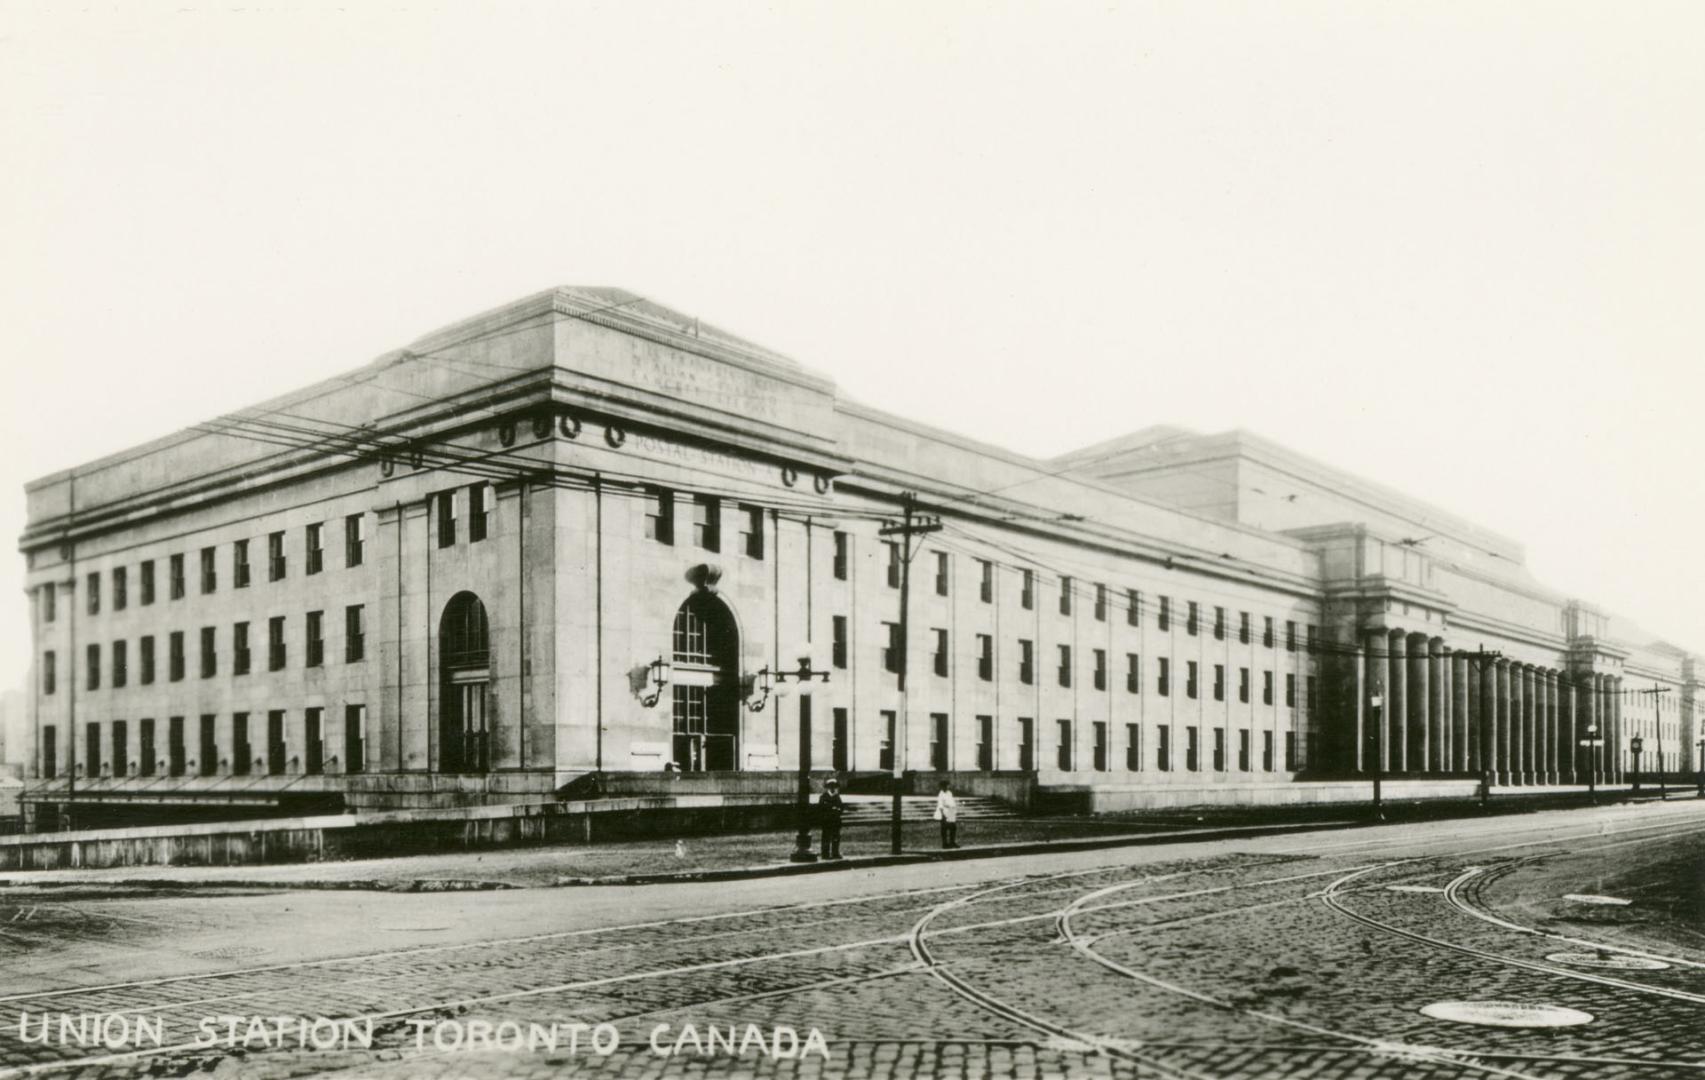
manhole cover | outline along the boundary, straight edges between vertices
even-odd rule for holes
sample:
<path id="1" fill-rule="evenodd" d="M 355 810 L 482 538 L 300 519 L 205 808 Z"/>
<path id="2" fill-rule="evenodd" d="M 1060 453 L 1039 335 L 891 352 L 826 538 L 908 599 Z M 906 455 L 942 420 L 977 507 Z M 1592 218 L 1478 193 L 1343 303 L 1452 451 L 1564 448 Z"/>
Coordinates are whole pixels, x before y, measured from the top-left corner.
<path id="1" fill-rule="evenodd" d="M 1636 956 L 1582 952 L 1561 952 L 1547 955 L 1547 959 L 1554 962 L 1578 966 L 1622 970 L 1667 970 L 1671 965 L 1661 961 Z"/>
<path id="2" fill-rule="evenodd" d="M 1549 1028 L 1575 1026 L 1590 1023 L 1594 1018 L 1591 1014 L 1565 1007 L 1504 1001 L 1445 1001 L 1424 1006 L 1419 1012 L 1431 1018 L 1474 1025 L 1511 1028 Z"/>
<path id="3" fill-rule="evenodd" d="M 1442 893 L 1443 889 L 1435 886 L 1415 885 L 1393 885 L 1387 887 L 1389 891 L 1405 893 Z"/>
<path id="4" fill-rule="evenodd" d="M 1626 906 L 1631 905 L 1632 901 L 1628 899 L 1592 894 L 1566 894 L 1562 899 L 1574 902 L 1597 905 L 1612 906 Z"/>

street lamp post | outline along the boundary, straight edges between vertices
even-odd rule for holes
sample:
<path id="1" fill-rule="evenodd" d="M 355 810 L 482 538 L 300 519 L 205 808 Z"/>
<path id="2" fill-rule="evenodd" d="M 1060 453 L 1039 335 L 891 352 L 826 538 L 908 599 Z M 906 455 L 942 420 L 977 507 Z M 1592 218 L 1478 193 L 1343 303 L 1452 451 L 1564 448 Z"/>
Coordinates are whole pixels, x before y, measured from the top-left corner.
<path id="1" fill-rule="evenodd" d="M 1589 782 L 1589 797 L 1592 804 L 1596 805 L 1596 779 L 1599 766 L 1599 749 L 1598 726 L 1594 724 L 1589 724 L 1586 729 L 1590 760 L 1588 772 Z"/>
<path id="2" fill-rule="evenodd" d="M 1641 787 L 1640 760 L 1643 749 L 1643 740 L 1640 736 L 1636 735 L 1631 738 L 1629 747 L 1633 760 L 1633 794 L 1638 795 Z"/>
<path id="3" fill-rule="evenodd" d="M 810 770 L 812 755 L 812 744 L 810 696 L 802 693 L 799 697 L 799 765 L 797 789 L 797 827 L 795 849 L 788 857 L 791 862 L 814 862 L 818 856 L 811 850 Z M 770 674 L 767 669 L 759 674 L 778 683 L 793 681 L 804 683 L 819 679 L 826 683 L 829 679 L 829 671 L 815 671 L 808 651 L 802 650 L 798 657 L 798 668 L 793 672 L 781 671 Z"/>
<path id="4" fill-rule="evenodd" d="M 1383 701 L 1382 686 L 1377 683 L 1369 701 L 1373 724 L 1376 732 L 1376 750 L 1373 763 L 1373 812 L 1376 820 L 1384 820 L 1382 801 L 1382 776 L 1386 742 L 1385 728 L 1381 718 Z"/>
<path id="5" fill-rule="evenodd" d="M 1705 737 L 1701 737 L 1697 745 L 1696 766 L 1696 797 L 1705 799 Z"/>

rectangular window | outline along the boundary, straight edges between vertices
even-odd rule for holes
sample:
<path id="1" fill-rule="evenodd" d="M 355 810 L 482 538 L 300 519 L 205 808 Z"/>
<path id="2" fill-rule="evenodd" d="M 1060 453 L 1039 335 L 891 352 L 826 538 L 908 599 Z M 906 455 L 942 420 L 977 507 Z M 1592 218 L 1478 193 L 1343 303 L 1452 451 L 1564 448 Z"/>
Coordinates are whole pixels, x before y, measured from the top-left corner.
<path id="1" fill-rule="evenodd" d="M 883 622 L 883 626 L 885 631 L 886 643 L 883 648 L 882 653 L 884 671 L 897 674 L 900 670 L 902 651 L 902 643 L 899 623 Z"/>
<path id="2" fill-rule="evenodd" d="M 1250 669 L 1246 667 L 1239 667 L 1239 702 L 1244 703 L 1250 702 Z"/>
<path id="3" fill-rule="evenodd" d="M 1296 765 L 1296 738 L 1294 732 L 1286 732 L 1284 746 L 1284 771 L 1295 771 Z"/>
<path id="4" fill-rule="evenodd" d="M 268 651 L 269 670 L 274 671 L 283 669 L 286 663 L 285 620 L 283 616 L 269 618 Z"/>
<path id="5" fill-rule="evenodd" d="M 1022 684 L 1029 685 L 1034 684 L 1034 643 L 1028 639 L 1019 639 L 1019 677 Z"/>
<path id="6" fill-rule="evenodd" d="M 434 497 L 434 506 L 437 524 L 437 547 L 442 548 L 452 547 L 457 542 L 457 523 L 456 492 L 452 490 L 438 493 Z"/>
<path id="7" fill-rule="evenodd" d="M 41 728 L 40 774 L 43 779 L 57 778 L 58 773 L 56 729 L 54 725 L 46 725 Z"/>
<path id="8" fill-rule="evenodd" d="M 43 623 L 52 623 L 56 621 L 57 613 L 57 589 L 55 583 L 48 582 L 41 587 L 41 593 L 42 601 L 41 606 Z"/>
<path id="9" fill-rule="evenodd" d="M 1125 724 L 1126 738 L 1125 769 L 1132 772 L 1140 770 L 1140 724 Z"/>
<path id="10" fill-rule="evenodd" d="M 363 605 L 348 605 L 345 611 L 346 662 L 358 662 L 365 658 L 365 618 Z"/>
<path id="11" fill-rule="evenodd" d="M 1214 677 L 1213 692 L 1215 701 L 1225 701 L 1225 665 L 1215 663 L 1214 668 Z"/>
<path id="12" fill-rule="evenodd" d="M 1262 734 L 1262 769 L 1266 772 L 1274 772 L 1273 741 L 1273 733 L 1265 730 Z"/>
<path id="13" fill-rule="evenodd" d="M 275 582 L 283 579 L 286 575 L 285 532 L 279 531 L 270 534 L 268 540 L 269 570 L 269 580 Z"/>
<path id="14" fill-rule="evenodd" d="M 900 547 L 897 543 L 890 541 L 883 541 L 886 554 L 886 582 L 889 588 L 900 588 L 902 572 L 902 564 Z"/>
<path id="15" fill-rule="evenodd" d="M 743 504 L 740 508 L 743 519 L 742 546 L 747 557 L 757 560 L 764 560 L 766 545 L 764 511 L 756 506 Z"/>
<path id="16" fill-rule="evenodd" d="M 1274 619 L 1270 616 L 1263 616 L 1263 647 L 1270 648 L 1274 647 Z"/>
<path id="17" fill-rule="evenodd" d="M 187 758 L 185 741 L 184 716 L 174 716 L 168 718 L 168 772 L 171 777 L 181 777 L 185 775 Z"/>
<path id="18" fill-rule="evenodd" d="M 140 603 L 145 606 L 154 604 L 155 598 L 155 565 L 152 559 L 139 563 L 139 583 Z"/>
<path id="19" fill-rule="evenodd" d="M 287 768 L 287 748 L 285 732 L 285 713 L 281 710 L 273 710 L 268 712 L 267 731 L 267 770 L 270 775 L 283 775 Z"/>
<path id="20" fill-rule="evenodd" d="M 1239 644 L 1249 644 L 1251 640 L 1251 617 L 1249 612 L 1240 612 L 1239 625 Z"/>
<path id="21" fill-rule="evenodd" d="M 672 545 L 674 541 L 674 504 L 672 492 L 656 487 L 646 487 L 645 492 L 644 521 L 646 538 L 663 544 Z"/>
<path id="22" fill-rule="evenodd" d="M 311 611 L 306 614 L 305 667 L 322 667 L 324 660 L 324 628 L 323 611 Z"/>
<path id="23" fill-rule="evenodd" d="M 1068 719 L 1060 719 L 1057 723 L 1058 737 L 1056 766 L 1061 771 L 1072 771 L 1074 767 L 1074 755 L 1072 721 Z"/>
<path id="24" fill-rule="evenodd" d="M 992 636 L 987 634 L 977 634 L 978 664 L 977 669 L 979 679 L 986 682 L 992 681 L 993 673 L 993 657 Z"/>
<path id="25" fill-rule="evenodd" d="M 91 643 L 86 646 L 86 689 L 91 690 L 99 689 L 101 684 L 101 662 L 100 647 L 98 643 Z"/>
<path id="26" fill-rule="evenodd" d="M 831 662 L 833 667 L 837 669 L 843 669 L 847 668 L 848 646 L 848 617 L 836 614 L 832 619 L 832 649 Z"/>
<path id="27" fill-rule="evenodd" d="M 217 587 L 216 554 L 216 549 L 212 547 L 203 547 L 200 552 L 200 590 L 203 595 L 215 592 Z"/>
<path id="28" fill-rule="evenodd" d="M 892 772 L 895 767 L 895 743 L 897 732 L 897 712 L 890 710 L 880 710 L 882 737 L 879 747 L 878 764 L 879 771 Z"/>
<path id="29" fill-rule="evenodd" d="M 168 589 L 170 599 L 175 600 L 183 598 L 186 590 L 184 556 L 180 553 L 170 556 L 168 561 L 169 573 Z"/>
<path id="30" fill-rule="evenodd" d="M 1186 756 L 1186 767 L 1188 771 L 1195 772 L 1200 770 L 1200 763 L 1199 758 L 1200 748 L 1199 729 L 1194 727 L 1185 728 L 1187 737 Z"/>
<path id="31" fill-rule="evenodd" d="M 1308 654 L 1312 655 L 1316 653 L 1318 648 L 1318 627 L 1314 625 L 1308 625 L 1306 628 L 1306 649 Z"/>
<path id="32" fill-rule="evenodd" d="M 233 651 L 233 675 L 245 675 L 250 672 L 252 660 L 249 637 L 249 622 L 238 622 L 233 625 L 232 639 Z"/>
<path id="33" fill-rule="evenodd" d="M 1274 674 L 1270 669 L 1263 671 L 1263 681 L 1262 704 L 1270 706 L 1274 703 L 1273 697 L 1274 685 Z"/>
<path id="34" fill-rule="evenodd" d="M 129 771 L 128 738 L 128 723 L 122 720 L 114 720 L 111 725 L 112 769 L 114 777 L 125 777 Z"/>
<path id="35" fill-rule="evenodd" d="M 305 526 L 305 574 L 310 575 L 320 574 L 324 567 L 324 532 L 323 523 L 316 522 Z"/>
<path id="36" fill-rule="evenodd" d="M 307 775 L 317 775 L 323 772 L 324 753 L 323 732 L 323 707 L 309 707 L 304 710 L 304 733 L 303 772 Z"/>
<path id="37" fill-rule="evenodd" d="M 1019 734 L 1018 753 L 1020 770 L 1027 772 L 1035 770 L 1034 722 L 1033 718 L 1022 717 L 1018 719 Z"/>
<path id="38" fill-rule="evenodd" d="M 44 696 L 53 695 L 56 691 L 57 680 L 56 663 L 56 655 L 54 651 L 48 650 L 43 653 L 42 670 L 42 692 Z"/>
<path id="39" fill-rule="evenodd" d="M 215 776 L 218 766 L 218 754 L 216 734 L 216 714 L 202 714 L 199 719 L 198 762 L 200 776 Z"/>
<path id="40" fill-rule="evenodd" d="M 140 683 L 144 685 L 152 685 L 155 680 L 155 640 L 153 636 L 149 635 L 140 638 L 139 643 Z"/>
<path id="41" fill-rule="evenodd" d="M 345 705 L 344 726 L 344 751 L 342 764 L 344 773 L 359 774 L 366 770 L 366 706 L 362 704 Z"/>
<path id="42" fill-rule="evenodd" d="M 693 537 L 695 545 L 707 551 L 720 552 L 720 499 L 714 496 L 700 494 L 694 496 L 692 505 L 693 517 Z"/>
<path id="43" fill-rule="evenodd" d="M 249 714 L 245 712 L 233 713 L 232 725 L 233 729 L 232 744 L 231 771 L 233 775 L 249 775 L 255 762 L 249 728 Z"/>
<path id="44" fill-rule="evenodd" d="M 935 571 L 935 591 L 938 596 L 949 596 L 949 577 L 950 563 L 949 556 L 944 552 L 937 551 L 932 553 L 934 557 Z"/>
<path id="45" fill-rule="evenodd" d="M 1034 590 L 1034 571 L 1029 569 L 1020 570 L 1021 580 L 1021 607 L 1026 610 L 1033 610 L 1035 601 Z"/>
<path id="46" fill-rule="evenodd" d="M 138 775 L 148 777 L 156 775 L 158 764 L 155 737 L 155 721 L 149 717 L 139 720 Z"/>
<path id="47" fill-rule="evenodd" d="M 1199 625 L 1199 607 L 1197 601 L 1187 601 L 1186 633 L 1191 636 L 1197 636 Z"/>
<path id="48" fill-rule="evenodd" d="M 1170 631 L 1170 612 L 1171 602 L 1169 597 L 1162 595 L 1159 599 L 1157 619 L 1158 629 L 1162 631 Z"/>
<path id="49" fill-rule="evenodd" d="M 1135 653 L 1126 653 L 1127 665 L 1126 685 L 1128 693 L 1135 694 L 1140 694 L 1140 656 Z"/>
<path id="50" fill-rule="evenodd" d="M 127 573 L 127 567 L 117 567 L 112 570 L 112 595 L 113 607 L 115 611 L 125 610 L 128 604 Z"/>
<path id="51" fill-rule="evenodd" d="M 979 572 L 979 600 L 984 603 L 992 603 L 994 592 L 994 571 L 993 562 L 986 560 L 978 560 Z"/>
<path id="52" fill-rule="evenodd" d="M 1317 678 L 1313 675 L 1307 675 L 1305 687 L 1307 712 L 1312 715 L 1316 711 L 1317 693 Z"/>
<path id="53" fill-rule="evenodd" d="M 1164 726 L 1157 728 L 1157 754 L 1156 758 L 1157 768 L 1162 771 L 1171 771 L 1171 728 Z"/>
<path id="54" fill-rule="evenodd" d="M 949 638 L 947 629 L 935 628 L 932 631 L 934 646 L 932 659 L 934 672 L 937 676 L 946 677 L 949 673 Z"/>
<path id="55" fill-rule="evenodd" d="M 249 559 L 249 540 L 236 540 L 233 545 L 233 588 L 245 588 L 249 586 L 251 578 L 251 569 Z"/>
<path id="56" fill-rule="evenodd" d="M 185 655 L 185 640 L 183 631 L 172 631 L 169 636 L 168 679 L 173 682 L 181 681 L 184 677 L 186 664 Z"/>
<path id="57" fill-rule="evenodd" d="M 87 574 L 86 594 L 87 613 L 91 615 L 99 614 L 101 607 L 101 575 L 97 572 L 91 572 Z"/>
<path id="58" fill-rule="evenodd" d="M 1058 682 L 1061 687 L 1070 687 L 1072 682 L 1072 658 L 1071 645 L 1059 645 L 1058 650 Z"/>
<path id="59" fill-rule="evenodd" d="M 977 730 L 977 768 L 981 771 L 988 772 L 994 770 L 994 729 L 992 716 L 978 714 L 976 718 Z"/>
<path id="60" fill-rule="evenodd" d="M 1297 640 L 1296 623 L 1292 620 L 1286 620 L 1286 651 L 1294 653 L 1297 648 Z"/>
<path id="61" fill-rule="evenodd" d="M 1195 700 L 1198 696 L 1198 663 L 1194 661 L 1187 661 L 1187 675 L 1186 690 L 1188 698 Z"/>
<path id="62" fill-rule="evenodd" d="M 1162 657 L 1158 659 L 1157 690 L 1158 695 L 1164 697 L 1169 696 L 1170 688 L 1170 659 Z"/>
<path id="63" fill-rule="evenodd" d="M 85 726 L 84 763 L 85 774 L 92 778 L 103 775 L 101 735 L 101 725 L 97 722 L 89 722 Z"/>
<path id="64" fill-rule="evenodd" d="M 1093 650 L 1093 688 L 1098 691 L 1104 691 L 1107 687 L 1107 655 L 1104 649 L 1097 648 Z"/>
<path id="65" fill-rule="evenodd" d="M 1061 576 L 1060 582 L 1059 611 L 1061 615 L 1068 616 L 1072 615 L 1073 578 L 1066 576 Z"/>
<path id="66" fill-rule="evenodd" d="M 1285 685 L 1285 704 L 1287 708 L 1295 709 L 1296 705 L 1296 676 L 1292 673 L 1287 673 Z"/>
<path id="67" fill-rule="evenodd" d="M 949 767 L 949 719 L 946 713 L 932 713 L 930 717 L 931 743 L 931 767 L 938 772 L 946 771 Z"/>
<path id="68" fill-rule="evenodd" d="M 128 677 L 128 643 L 122 639 L 112 643 L 112 684 L 114 688 L 121 688 L 127 685 Z"/>
<path id="69" fill-rule="evenodd" d="M 831 768 L 838 772 L 846 772 L 849 767 L 849 713 L 845 707 L 834 707 L 832 711 L 831 740 Z"/>
<path id="70" fill-rule="evenodd" d="M 492 493 L 491 484 L 481 481 L 468 486 L 469 516 L 469 543 L 484 541 L 489 533 Z"/>
<path id="71" fill-rule="evenodd" d="M 1126 592 L 1126 619 L 1127 625 L 1134 627 L 1140 626 L 1142 602 L 1140 592 L 1129 588 Z"/>
<path id="72" fill-rule="evenodd" d="M 1107 590 L 1105 584 L 1096 584 L 1095 589 L 1093 614 L 1096 621 L 1105 622 L 1107 618 Z"/>
<path id="73" fill-rule="evenodd" d="M 365 514 L 358 513 L 345 516 L 345 547 L 346 567 L 360 566 L 364 560 L 366 535 Z"/>
<path id="74" fill-rule="evenodd" d="M 1238 760 L 1238 771 L 1246 772 L 1250 771 L 1250 731 L 1243 729 L 1238 732 L 1239 741 Z"/>
<path id="75" fill-rule="evenodd" d="M 1093 725 L 1092 767 L 1096 771 L 1101 772 L 1108 771 L 1108 764 L 1107 723 L 1103 721 L 1095 721 Z"/>
<path id="76" fill-rule="evenodd" d="M 833 534 L 834 540 L 833 575 L 836 580 L 847 580 L 849 575 L 849 535 L 843 531 L 835 531 Z"/>
<path id="77" fill-rule="evenodd" d="M 1213 634 L 1216 640 L 1225 640 L 1226 631 L 1225 607 L 1215 605 Z"/>
<path id="78" fill-rule="evenodd" d="M 200 628 L 200 677 L 205 678 L 213 677 L 217 671 L 217 658 L 214 626 Z"/>

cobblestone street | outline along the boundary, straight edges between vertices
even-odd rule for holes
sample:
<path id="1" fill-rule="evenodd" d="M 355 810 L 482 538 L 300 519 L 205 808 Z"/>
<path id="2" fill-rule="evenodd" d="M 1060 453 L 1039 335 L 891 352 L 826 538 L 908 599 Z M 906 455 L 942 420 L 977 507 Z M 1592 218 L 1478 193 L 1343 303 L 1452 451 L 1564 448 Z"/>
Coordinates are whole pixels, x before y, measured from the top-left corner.
<path id="1" fill-rule="evenodd" d="M 1371 1076 L 1660 1077 L 1704 1069 L 1705 953 L 1649 934 L 1639 897 L 1600 897 L 1631 860 L 1695 864 L 1705 837 L 1705 804 L 1687 802 L 1143 849 L 1085 852 L 753 882 L 400 897 L 362 894 L 177 895 L 129 900 L 54 900 L 22 890 L 0 894 L 0 1076 L 115 1077 L 139 1075 L 437 1077 L 583 1074 L 590 1076 Z M 1560 1027 L 1498 1027 L 1434 1018 L 1420 1010 L 1442 1002 L 1490 1002 L 1578 1011 L 1591 1019 Z"/>

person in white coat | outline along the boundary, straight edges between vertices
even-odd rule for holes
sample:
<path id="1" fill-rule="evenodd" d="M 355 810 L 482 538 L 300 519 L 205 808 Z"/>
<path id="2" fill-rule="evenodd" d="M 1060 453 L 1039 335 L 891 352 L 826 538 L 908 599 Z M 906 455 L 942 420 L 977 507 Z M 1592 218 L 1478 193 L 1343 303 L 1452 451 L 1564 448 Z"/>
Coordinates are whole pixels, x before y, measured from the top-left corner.
<path id="1" fill-rule="evenodd" d="M 940 823 L 942 848 L 957 848 L 957 803 L 949 785 L 944 782 L 940 788 L 934 812 L 935 819 Z"/>

